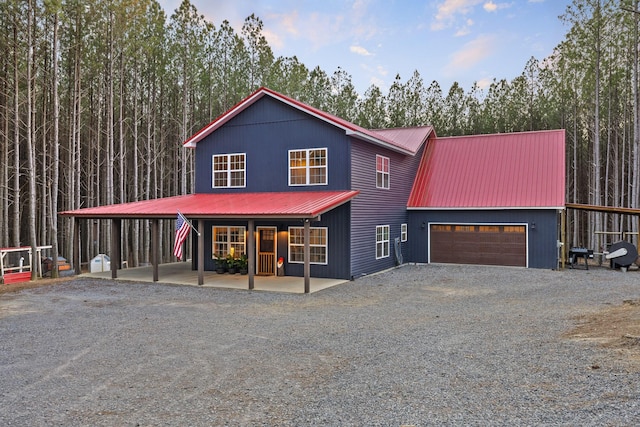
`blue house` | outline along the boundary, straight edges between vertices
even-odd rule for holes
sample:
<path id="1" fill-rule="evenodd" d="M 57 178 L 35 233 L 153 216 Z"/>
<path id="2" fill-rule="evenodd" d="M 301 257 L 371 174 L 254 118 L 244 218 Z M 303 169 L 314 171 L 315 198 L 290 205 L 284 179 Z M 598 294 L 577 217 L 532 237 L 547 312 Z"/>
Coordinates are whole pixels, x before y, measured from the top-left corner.
<path id="1" fill-rule="evenodd" d="M 517 235 L 525 240 L 526 261 L 517 265 L 551 268 L 556 261 L 557 213 L 564 205 L 564 132 L 556 131 L 544 147 L 537 143 L 546 134 L 535 132 L 528 134 L 528 144 L 521 144 L 519 135 L 469 137 L 465 140 L 437 138 L 431 126 L 391 129 L 368 130 L 266 88 L 261 88 L 185 141 L 184 147 L 195 150 L 196 175 L 195 194 L 70 211 L 61 214 L 77 218 L 107 218 L 113 220 L 114 242 L 118 241 L 119 221 L 124 218 L 174 219 L 178 210 L 197 224 L 202 236 L 193 239 L 193 267 L 199 271 L 214 270 L 221 259 L 246 255 L 249 263 L 249 289 L 255 275 L 275 275 L 280 264 L 288 275 L 305 277 L 305 289 L 310 277 L 350 279 L 387 269 L 405 262 L 451 262 L 500 264 L 501 255 L 494 254 L 492 263 L 482 259 L 440 257 L 444 253 L 470 246 L 463 238 L 457 246 L 437 246 L 452 236 L 442 234 L 448 226 L 457 231 L 471 227 L 482 237 L 492 236 L 489 240 L 475 239 L 469 252 L 475 252 L 473 245 L 491 245 L 494 238 L 507 238 L 498 244 L 503 255 L 511 250 L 506 242 Z M 527 205 L 532 198 L 511 196 L 522 191 L 521 187 L 505 184 L 505 179 L 525 185 L 535 182 L 536 193 L 553 190 L 553 197 L 537 197 L 536 205 Z M 511 172 L 492 181 L 477 178 L 505 168 Z M 112 261 L 114 278 L 120 255 L 117 246 Z M 528 232 L 534 222 L 542 229 L 535 237 Z M 486 201 L 476 206 L 468 194 L 473 194 Z M 516 167 L 510 168 L 514 153 L 522 160 Z M 153 254 L 154 277 L 157 281 L 157 254 Z M 448 199 L 442 195 L 451 193 L 459 195 Z M 529 261 L 539 251 L 545 255 Z M 491 198 L 496 193 L 507 195 L 500 198 Z M 477 147 L 477 152 L 464 147 Z M 555 248 L 547 248 L 551 240 Z"/>
<path id="2" fill-rule="evenodd" d="M 184 145 L 196 150 L 196 194 L 232 194 L 236 196 L 234 214 L 238 217 L 245 215 L 247 206 L 256 207 L 253 193 L 272 193 L 276 195 L 319 197 L 328 191 L 349 194 L 344 203 L 310 219 L 311 256 L 310 267 L 312 276 L 347 279 L 393 267 L 399 262 L 393 243 L 406 235 L 407 219 L 406 205 L 419 164 L 422 152 L 429 138 L 436 137 L 431 127 L 370 131 L 263 87 L 187 140 Z M 277 259 L 283 258 L 287 275 L 303 275 L 303 227 L 298 218 L 288 219 L 284 210 L 269 218 L 256 221 L 257 241 L 256 274 L 273 274 Z M 247 252 L 241 243 L 231 243 L 231 236 L 244 236 L 247 225 L 246 218 L 220 219 L 205 221 L 205 230 L 212 230 L 205 240 L 205 269 L 214 269 L 216 258 L 226 256 L 234 248 L 234 254 Z M 278 212 L 278 197 L 270 197 L 265 203 Z"/>

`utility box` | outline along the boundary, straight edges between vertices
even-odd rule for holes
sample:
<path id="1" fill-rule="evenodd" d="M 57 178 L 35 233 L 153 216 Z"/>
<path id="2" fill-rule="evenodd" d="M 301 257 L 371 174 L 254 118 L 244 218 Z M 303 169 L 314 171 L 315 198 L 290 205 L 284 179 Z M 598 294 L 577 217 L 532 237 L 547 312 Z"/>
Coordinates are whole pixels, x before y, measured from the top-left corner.
<path id="1" fill-rule="evenodd" d="M 99 254 L 90 261 L 90 272 L 92 273 L 110 271 L 111 267 L 110 266 L 110 257 L 105 254 Z"/>

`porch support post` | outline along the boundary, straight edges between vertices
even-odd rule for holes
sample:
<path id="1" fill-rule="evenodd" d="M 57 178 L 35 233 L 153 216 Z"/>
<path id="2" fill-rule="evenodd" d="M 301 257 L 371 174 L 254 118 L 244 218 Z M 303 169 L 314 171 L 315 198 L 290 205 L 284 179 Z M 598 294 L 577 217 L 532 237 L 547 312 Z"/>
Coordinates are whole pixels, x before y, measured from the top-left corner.
<path id="1" fill-rule="evenodd" d="M 310 293 L 310 220 L 305 218 L 304 223 L 304 293 Z"/>
<path id="2" fill-rule="evenodd" d="M 197 238 L 197 248 L 198 254 L 197 258 L 198 268 L 198 285 L 201 286 L 204 284 L 204 224 L 204 220 L 199 218 L 198 223 L 198 229 L 200 233 Z"/>
<path id="3" fill-rule="evenodd" d="M 567 237 L 567 223 L 566 219 L 567 215 L 567 208 L 561 210 L 561 236 L 560 259 L 561 257 L 560 264 L 560 269 L 563 270 L 565 269 L 566 251 L 567 241 L 566 243 Z"/>
<path id="4" fill-rule="evenodd" d="M 75 244 L 73 246 L 73 254 L 72 254 L 75 271 L 77 275 L 81 274 L 80 255 L 80 246 L 81 242 L 80 233 L 80 220 L 78 217 L 74 217 L 73 222 L 73 235 L 75 240 Z M 54 267 L 57 263 L 57 260 L 52 260 L 54 263 Z"/>
<path id="5" fill-rule="evenodd" d="M 151 220 L 151 234 L 152 232 L 151 241 L 152 242 L 151 249 L 151 259 L 153 274 L 153 281 L 156 282 L 159 280 L 159 249 L 160 245 L 159 226 L 159 220 L 155 218 Z"/>
<path id="6" fill-rule="evenodd" d="M 248 272 L 248 289 L 253 291 L 254 287 L 255 263 L 255 223 L 253 219 L 248 219 L 247 250 Z"/>
<path id="7" fill-rule="evenodd" d="M 111 267 L 111 275 L 112 279 L 117 279 L 117 271 L 120 266 L 121 260 L 121 228 L 122 224 L 121 219 L 112 219 L 111 236 L 111 247 L 112 253 L 110 265 Z"/>

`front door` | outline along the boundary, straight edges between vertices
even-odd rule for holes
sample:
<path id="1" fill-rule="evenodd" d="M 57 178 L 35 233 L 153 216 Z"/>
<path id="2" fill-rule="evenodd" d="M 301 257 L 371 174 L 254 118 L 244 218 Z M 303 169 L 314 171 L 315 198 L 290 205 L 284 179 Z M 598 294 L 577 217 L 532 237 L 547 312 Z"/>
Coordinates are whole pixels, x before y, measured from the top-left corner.
<path id="1" fill-rule="evenodd" d="M 257 233 L 258 235 L 256 248 L 257 250 L 257 275 L 274 275 L 276 266 L 276 243 L 277 227 L 257 227 Z"/>

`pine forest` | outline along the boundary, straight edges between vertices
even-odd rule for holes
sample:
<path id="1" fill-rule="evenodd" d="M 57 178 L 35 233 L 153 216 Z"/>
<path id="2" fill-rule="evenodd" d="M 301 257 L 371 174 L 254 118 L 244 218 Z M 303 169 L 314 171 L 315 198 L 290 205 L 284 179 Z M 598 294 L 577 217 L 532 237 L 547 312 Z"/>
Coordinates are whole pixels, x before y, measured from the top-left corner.
<path id="1" fill-rule="evenodd" d="M 530 59 L 516 78 L 495 80 L 487 87 L 463 88 L 457 83 L 446 89 L 417 70 L 410 76 L 397 75 L 386 93 L 373 84 L 363 93 L 357 93 L 348 69 L 325 70 L 303 64 L 295 57 L 276 57 L 264 36 L 261 17 L 249 15 L 238 33 L 227 21 L 209 22 L 186 0 L 169 17 L 155 0 L 5 0 L 0 3 L 0 247 L 52 245 L 53 254 L 70 258 L 74 248 L 72 219 L 58 216 L 59 211 L 192 193 L 194 185 L 193 155 L 181 142 L 262 85 L 369 129 L 432 124 L 438 136 L 558 129 L 566 129 L 567 202 L 622 207 L 639 208 L 640 195 L 639 18 L 639 0 L 574 0 L 560 17 L 567 32 L 550 57 Z M 568 215 L 569 245 L 594 247 L 595 231 L 637 231 L 637 218 L 569 211 Z M 133 267 L 149 261 L 149 222 L 127 221 L 123 230 L 123 258 Z M 109 253 L 109 221 L 97 222 L 84 228 L 86 247 L 80 248 L 83 261 L 101 253 Z M 163 246 L 171 246 L 173 237 L 173 220 L 162 223 Z M 161 250 L 168 261 L 171 250 Z"/>

